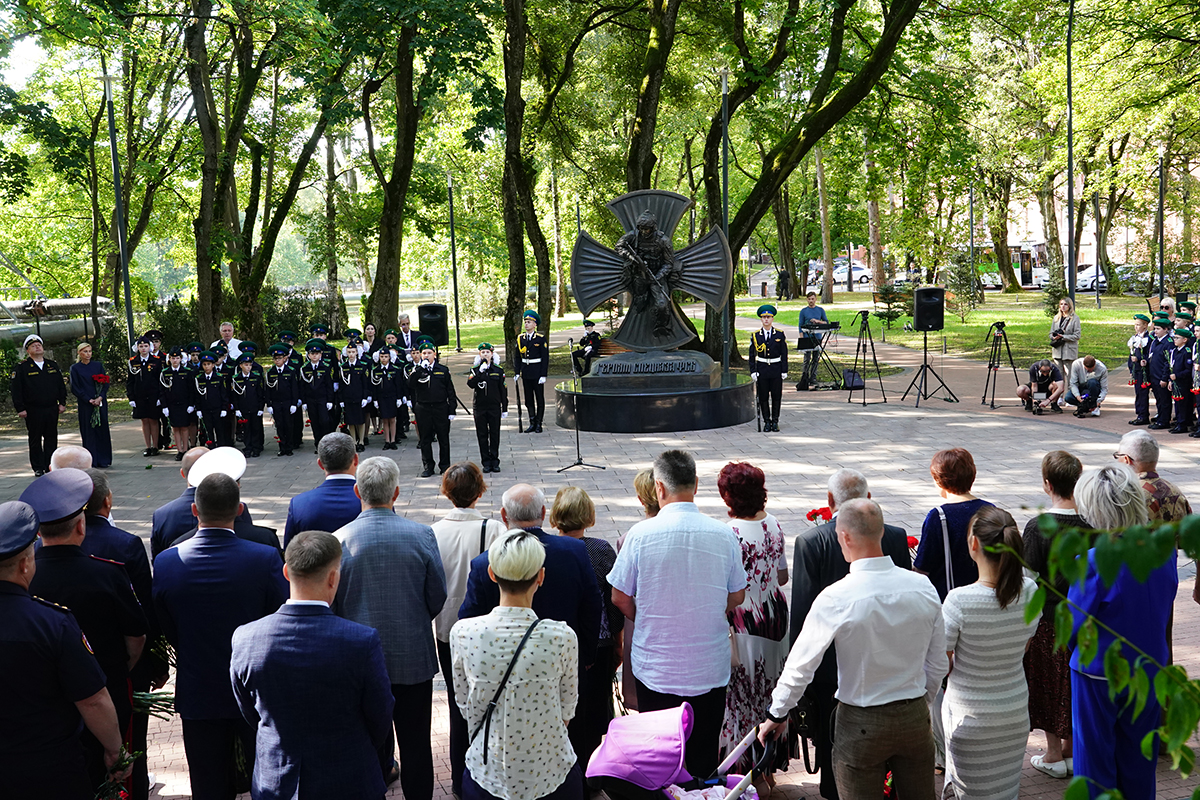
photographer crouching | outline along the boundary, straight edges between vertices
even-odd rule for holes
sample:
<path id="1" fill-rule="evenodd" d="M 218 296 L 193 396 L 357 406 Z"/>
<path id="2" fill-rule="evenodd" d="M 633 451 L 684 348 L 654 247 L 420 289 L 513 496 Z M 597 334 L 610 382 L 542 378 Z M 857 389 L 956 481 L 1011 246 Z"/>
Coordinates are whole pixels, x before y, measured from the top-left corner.
<path id="1" fill-rule="evenodd" d="M 1081 418 L 1087 416 L 1100 417 L 1100 405 L 1108 394 L 1108 371 L 1105 365 L 1092 355 L 1087 355 L 1071 364 L 1065 402 L 1077 407 L 1074 416 Z"/>
<path id="2" fill-rule="evenodd" d="M 1017 395 L 1024 403 L 1026 410 L 1039 415 L 1048 410 L 1054 413 L 1062 413 L 1057 401 L 1065 393 L 1065 384 L 1061 370 L 1054 362 L 1048 359 L 1035 361 L 1029 368 L 1029 383 L 1017 387 Z"/>

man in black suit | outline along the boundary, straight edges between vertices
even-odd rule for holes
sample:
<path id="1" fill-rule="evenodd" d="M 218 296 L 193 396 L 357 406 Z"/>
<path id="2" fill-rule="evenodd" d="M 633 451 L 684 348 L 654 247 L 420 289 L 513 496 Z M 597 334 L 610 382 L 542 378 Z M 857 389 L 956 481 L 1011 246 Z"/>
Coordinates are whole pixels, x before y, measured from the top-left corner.
<path id="1" fill-rule="evenodd" d="M 193 475 L 193 469 L 202 456 L 214 452 L 201 445 L 190 449 L 184 454 L 180 474 L 188 484 L 181 496 L 157 509 L 152 515 L 151 560 L 155 560 L 162 551 L 190 536 L 197 527 L 197 520 L 192 511 L 194 500 L 195 488 L 202 479 L 213 471 L 209 467 L 217 465 L 215 461 Z M 267 543 L 266 538 L 249 533 L 255 528 L 248 507 L 243 505 L 234 527 L 239 536 Z M 231 466 L 226 463 L 224 471 L 238 480 L 244 472 L 244 455 L 241 470 L 234 475 Z M 218 450 L 240 452 L 233 448 L 217 448 Z M 223 458 L 217 460 L 225 463 Z M 275 545 L 278 550 L 278 541 Z"/>
<path id="2" fill-rule="evenodd" d="M 234 765 L 235 740 L 240 739 L 247 768 L 254 768 L 254 730 L 244 721 L 231 687 L 230 672 L 233 633 L 238 627 L 276 612 L 288 597 L 288 588 L 276 550 L 236 537 L 233 527 L 241 505 L 238 484 L 227 474 L 211 473 L 196 488 L 193 510 L 199 521 L 199 531 L 193 538 L 163 552 L 156 561 L 153 590 L 154 605 L 165 637 L 174 646 L 178 664 L 175 698 L 176 709 L 182 721 L 182 733 L 194 800 L 233 800 L 237 793 L 238 778 Z"/>
<path id="3" fill-rule="evenodd" d="M 834 519 L 803 532 L 796 538 L 793 562 L 794 576 L 791 610 L 791 643 L 794 644 L 817 595 L 826 588 L 849 574 L 849 567 L 837 539 Z M 838 800 L 839 796 L 834 777 L 832 758 L 832 716 L 837 704 L 834 694 L 838 685 L 836 646 L 828 650 L 805 693 L 812 706 L 811 713 L 816 764 L 820 774 L 820 794 L 827 800 Z M 829 478 L 827 495 L 828 507 L 836 514 L 840 506 L 853 499 L 870 498 L 866 478 L 853 469 L 840 469 Z M 885 524 L 882 542 L 883 551 L 899 568 L 912 569 L 912 564 L 905 529 Z"/>

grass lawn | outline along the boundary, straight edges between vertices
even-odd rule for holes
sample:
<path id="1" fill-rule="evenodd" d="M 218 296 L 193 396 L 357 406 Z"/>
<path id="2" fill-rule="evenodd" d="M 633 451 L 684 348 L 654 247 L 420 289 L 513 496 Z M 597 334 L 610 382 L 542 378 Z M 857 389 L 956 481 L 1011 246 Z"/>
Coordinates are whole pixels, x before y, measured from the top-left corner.
<path id="1" fill-rule="evenodd" d="M 1041 292 L 1024 292 L 1019 295 L 988 292 L 985 304 L 974 311 L 965 324 L 947 310 L 944 331 L 929 333 L 930 347 L 940 349 L 944 338 L 947 354 L 985 361 L 991 351 L 986 332 L 994 321 L 1004 321 L 1014 360 L 1019 369 L 1027 367 L 1033 360 L 1050 357 L 1049 333 L 1052 319 L 1044 314 Z M 1132 316 L 1136 313 L 1147 313 L 1146 301 L 1140 296 L 1102 297 L 1103 309 L 1096 309 L 1093 294 L 1078 294 L 1077 309 L 1082 325 L 1080 355 L 1093 354 L 1112 370 L 1124 366 L 1128 353 L 1125 343 L 1132 332 Z M 825 307 L 828 318 L 841 321 L 844 329 L 859 310 L 872 308 L 871 293 L 835 294 L 835 303 Z M 881 337 L 879 320 L 873 320 L 872 331 L 877 340 L 918 349 L 922 346 L 922 333 L 904 333 L 903 324 L 910 318 L 901 318 Z M 775 303 L 780 311 L 777 320 L 782 324 L 796 326 L 802 301 Z M 762 299 L 756 299 L 738 302 L 738 315 L 752 318 Z"/>

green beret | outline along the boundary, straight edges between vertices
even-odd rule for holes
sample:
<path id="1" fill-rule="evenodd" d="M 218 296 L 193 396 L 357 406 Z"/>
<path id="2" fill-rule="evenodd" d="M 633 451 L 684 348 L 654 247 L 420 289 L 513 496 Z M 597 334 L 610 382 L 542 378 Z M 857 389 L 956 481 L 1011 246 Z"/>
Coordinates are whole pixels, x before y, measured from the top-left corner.
<path id="1" fill-rule="evenodd" d="M 280 343 L 278 343 L 271 346 L 269 351 L 272 356 L 282 355 L 285 356 L 289 355 L 291 348 L 287 345 Z"/>
<path id="2" fill-rule="evenodd" d="M 765 314 L 769 314 L 773 316 L 777 315 L 777 308 L 771 304 L 764 304 L 759 306 L 756 313 L 757 316 L 761 316 Z"/>
<path id="3" fill-rule="evenodd" d="M 1134 314 L 1134 319 L 1138 319 L 1144 321 L 1148 323 L 1150 322 L 1150 318 L 1143 314 Z"/>
<path id="4" fill-rule="evenodd" d="M 308 352 L 324 352 L 326 347 L 325 341 L 315 338 L 310 338 L 305 345 L 305 350 Z"/>
<path id="5" fill-rule="evenodd" d="M 528 310 L 523 313 L 523 318 L 530 318 L 534 319 L 537 324 L 540 325 L 541 321 L 540 315 L 536 311 Z"/>
<path id="6" fill-rule="evenodd" d="M 436 350 L 436 346 L 432 338 L 427 336 L 422 336 L 417 339 L 416 345 L 417 349 L 432 349 Z"/>
<path id="7" fill-rule="evenodd" d="M 209 350 L 204 350 L 200 355 L 199 359 L 201 362 L 208 361 L 215 363 L 217 359 L 216 355 L 213 351 Z"/>
<path id="8" fill-rule="evenodd" d="M 400 336 L 400 332 L 397 330 L 392 328 L 388 328 L 384 333 L 385 336 L 390 335 L 398 337 Z"/>
<path id="9" fill-rule="evenodd" d="M 186 348 L 189 353 L 198 353 L 202 352 L 204 348 L 201 342 L 197 341 L 192 341 L 194 342 L 189 343 Z"/>
<path id="10" fill-rule="evenodd" d="M 1176 319 L 1183 319 L 1189 322 L 1193 322 L 1195 318 L 1192 314 L 1182 311 L 1176 313 Z"/>
<path id="11" fill-rule="evenodd" d="M 257 353 L 257 346 L 255 342 L 251 341 L 245 341 L 239 344 L 239 351 L 244 352 Z"/>
<path id="12" fill-rule="evenodd" d="M 1197 308 L 1197 303 L 1192 301 L 1183 301 L 1178 304 L 1182 308 L 1188 309 L 1192 313 L 1194 314 Z"/>
<path id="13" fill-rule="evenodd" d="M 1190 340 L 1194 338 L 1194 335 L 1192 331 L 1186 328 L 1181 328 L 1173 331 L 1173 336 Z"/>
<path id="14" fill-rule="evenodd" d="M 477 348 L 480 351 L 488 350 L 489 351 L 494 351 L 495 349 L 493 345 L 487 342 L 481 342 Z"/>
<path id="15" fill-rule="evenodd" d="M 1153 321 L 1153 326 L 1158 327 L 1165 328 L 1169 329 L 1173 327 L 1172 323 L 1169 319 L 1161 317 L 1156 317 Z"/>
<path id="16" fill-rule="evenodd" d="M 298 338 L 298 334 L 293 331 L 288 329 L 284 329 L 278 333 L 277 337 L 280 341 L 287 339 L 294 341 Z"/>

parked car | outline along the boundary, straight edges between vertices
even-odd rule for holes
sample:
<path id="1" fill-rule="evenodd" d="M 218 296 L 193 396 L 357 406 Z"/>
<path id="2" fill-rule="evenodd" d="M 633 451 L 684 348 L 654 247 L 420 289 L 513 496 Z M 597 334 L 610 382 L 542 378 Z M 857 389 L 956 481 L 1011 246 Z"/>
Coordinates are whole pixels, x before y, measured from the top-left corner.
<path id="1" fill-rule="evenodd" d="M 872 279 L 872 271 L 858 261 L 853 264 L 852 280 L 857 283 L 862 284 L 870 283 Z M 845 284 L 847 277 L 847 268 L 844 264 L 834 268 L 833 275 L 835 283 Z"/>
<path id="2" fill-rule="evenodd" d="M 1107 290 L 1107 281 L 1103 273 L 1098 270 L 1098 267 L 1091 265 L 1078 265 L 1076 275 L 1076 291 L 1092 291 L 1096 289 L 1098 282 L 1100 291 Z"/>
<path id="3" fill-rule="evenodd" d="M 1032 269 L 1032 285 L 1038 288 L 1044 287 L 1049 281 L 1049 272 L 1047 268 L 1038 266 Z"/>

